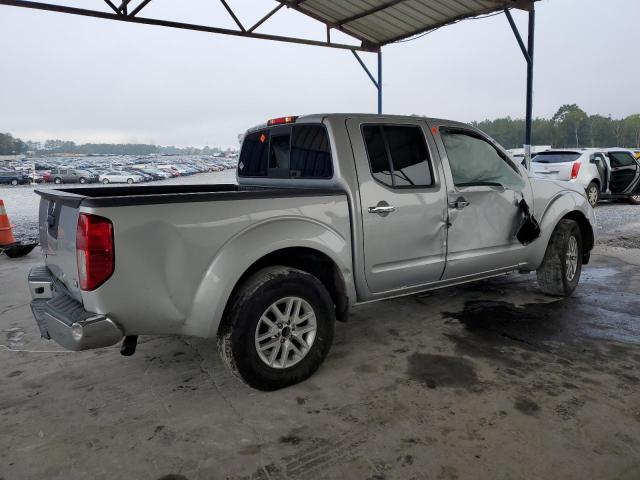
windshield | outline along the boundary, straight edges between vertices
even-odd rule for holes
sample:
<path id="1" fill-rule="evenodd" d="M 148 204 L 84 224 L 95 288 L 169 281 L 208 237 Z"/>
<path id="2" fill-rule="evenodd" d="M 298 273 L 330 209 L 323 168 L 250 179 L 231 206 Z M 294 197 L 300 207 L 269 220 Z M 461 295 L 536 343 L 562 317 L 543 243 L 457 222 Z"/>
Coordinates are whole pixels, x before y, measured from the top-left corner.
<path id="1" fill-rule="evenodd" d="M 532 160 L 532 162 L 541 163 L 559 163 L 572 162 L 578 159 L 581 155 L 581 153 L 573 152 L 542 152 L 535 156 Z"/>

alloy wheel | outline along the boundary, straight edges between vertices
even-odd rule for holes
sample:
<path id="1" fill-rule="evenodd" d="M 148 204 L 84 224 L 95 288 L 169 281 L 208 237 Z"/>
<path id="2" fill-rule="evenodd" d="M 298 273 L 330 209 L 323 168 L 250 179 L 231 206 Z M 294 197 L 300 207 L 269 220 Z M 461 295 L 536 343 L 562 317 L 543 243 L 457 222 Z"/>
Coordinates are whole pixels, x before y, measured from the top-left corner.
<path id="1" fill-rule="evenodd" d="M 572 281 L 577 271 L 578 263 L 578 244 L 576 239 L 573 235 L 570 236 L 567 244 L 566 257 L 566 276 L 568 281 Z"/>
<path id="2" fill-rule="evenodd" d="M 308 302 L 299 297 L 285 297 L 274 302 L 264 311 L 257 324 L 255 334 L 255 347 L 259 357 L 263 363 L 272 368 L 279 369 L 289 368 L 302 360 L 309 352 L 315 339 L 317 330 L 317 322 L 315 312 Z"/>

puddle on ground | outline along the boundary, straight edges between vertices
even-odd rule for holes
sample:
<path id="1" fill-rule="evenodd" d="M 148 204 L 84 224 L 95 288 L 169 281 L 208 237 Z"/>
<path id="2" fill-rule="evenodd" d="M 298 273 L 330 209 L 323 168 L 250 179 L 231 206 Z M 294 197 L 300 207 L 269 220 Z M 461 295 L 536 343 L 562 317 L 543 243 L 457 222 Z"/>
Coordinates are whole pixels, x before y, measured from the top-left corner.
<path id="1" fill-rule="evenodd" d="M 425 385 L 430 388 L 445 387 L 452 387 L 469 388 L 477 384 L 479 381 L 472 363 L 470 361 L 460 357 L 430 354 L 414 353 L 408 359 L 409 364 L 406 373 L 410 379 Z"/>

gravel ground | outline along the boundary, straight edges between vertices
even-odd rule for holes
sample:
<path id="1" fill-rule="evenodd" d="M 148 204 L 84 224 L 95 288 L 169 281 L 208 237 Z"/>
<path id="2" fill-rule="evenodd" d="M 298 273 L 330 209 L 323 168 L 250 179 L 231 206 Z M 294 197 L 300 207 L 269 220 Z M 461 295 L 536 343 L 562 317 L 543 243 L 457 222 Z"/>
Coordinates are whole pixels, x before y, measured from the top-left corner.
<path id="1" fill-rule="evenodd" d="M 34 192 L 34 188 L 39 189 L 53 188 L 54 184 L 44 184 L 36 186 L 26 185 L 13 187 L 4 185 L 0 186 L 0 199 L 4 200 L 5 206 L 11 222 L 14 226 L 14 235 L 18 241 L 36 240 L 38 236 L 37 221 L 39 201 L 40 197 Z M 235 170 L 230 169 L 219 172 L 204 173 L 185 177 L 180 177 L 149 183 L 160 184 L 193 184 L 226 183 L 236 183 L 235 176 Z M 65 187 L 74 188 L 79 185 L 65 185 Z"/>
<path id="2" fill-rule="evenodd" d="M 623 202 L 603 202 L 596 209 L 598 243 L 603 245 L 627 248 L 640 248 L 640 206 L 631 205 Z M 24 241 L 37 238 L 37 217 L 39 198 L 34 192 L 34 187 L 26 185 L 16 187 L 0 186 L 0 199 L 3 199 L 9 216 L 14 226 L 14 234 L 18 240 Z M 229 183 L 235 183 L 235 170 L 226 170 L 221 172 L 208 173 L 170 179 L 154 183 L 171 184 Z M 54 185 L 49 184 L 36 187 L 37 188 L 50 188 Z"/>

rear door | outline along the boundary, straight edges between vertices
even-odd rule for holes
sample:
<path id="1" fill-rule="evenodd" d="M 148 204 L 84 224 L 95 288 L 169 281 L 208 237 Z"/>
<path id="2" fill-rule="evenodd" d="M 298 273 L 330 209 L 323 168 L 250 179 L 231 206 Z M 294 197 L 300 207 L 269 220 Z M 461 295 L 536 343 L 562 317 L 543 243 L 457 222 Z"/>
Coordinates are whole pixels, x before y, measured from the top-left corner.
<path id="1" fill-rule="evenodd" d="M 626 151 L 609 151 L 608 154 L 610 160 L 611 172 L 610 191 L 614 194 L 618 194 L 627 193 L 634 190 L 638 183 L 639 171 L 639 167 L 637 162 L 631 153 Z"/>
<path id="2" fill-rule="evenodd" d="M 432 137 L 424 121 L 372 119 L 354 119 L 347 119 L 347 128 L 352 145 L 359 185 L 360 203 L 362 214 L 363 246 L 366 282 L 371 293 L 378 293 L 426 284 L 440 279 L 444 269 L 446 244 L 446 203 L 445 186 Z"/>
<path id="3" fill-rule="evenodd" d="M 447 177 L 449 225 L 448 236 L 447 265 L 442 279 L 447 280 L 515 267 L 526 261 L 525 247 L 514 237 L 523 216 L 518 204 L 523 197 L 533 210 L 532 193 L 525 169 L 511 160 L 506 153 L 477 131 L 453 125 L 439 124 L 436 139 Z"/>

